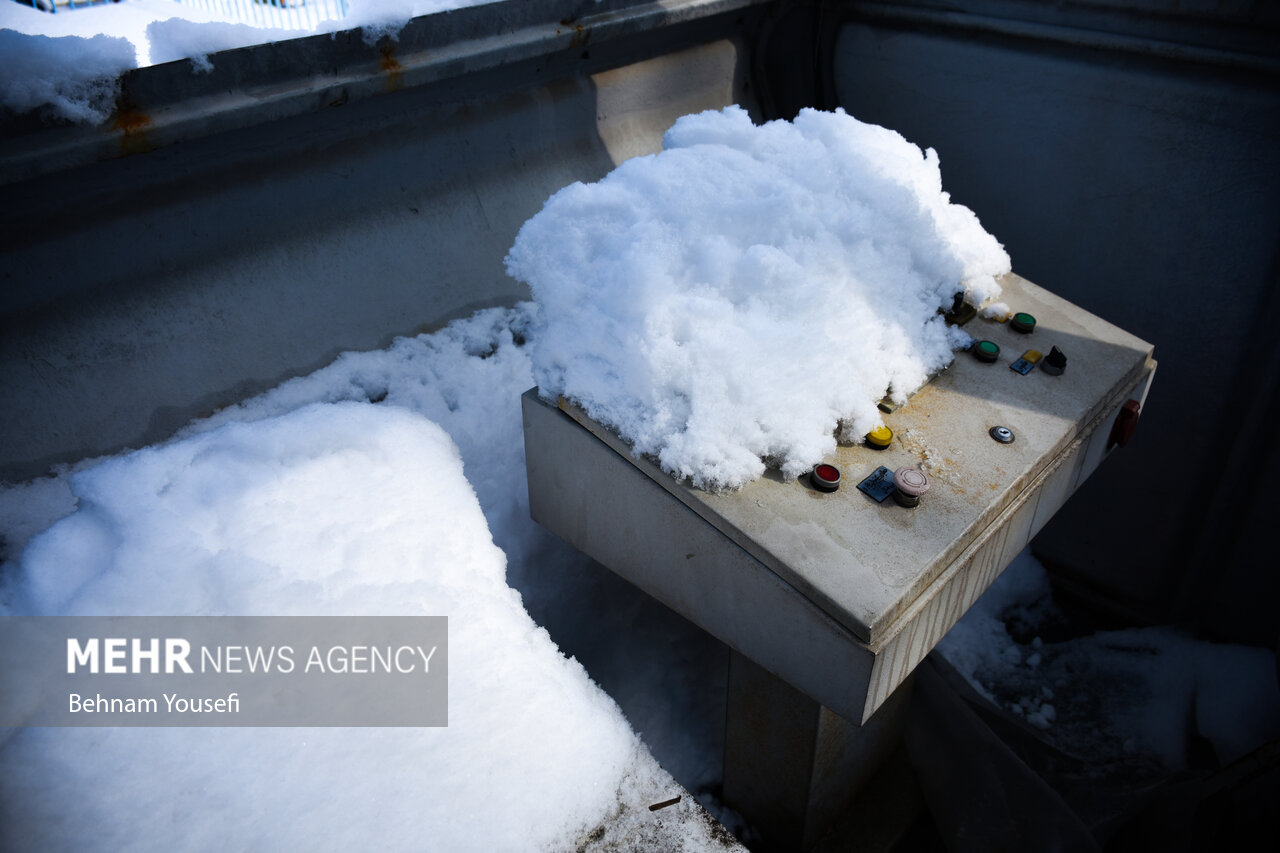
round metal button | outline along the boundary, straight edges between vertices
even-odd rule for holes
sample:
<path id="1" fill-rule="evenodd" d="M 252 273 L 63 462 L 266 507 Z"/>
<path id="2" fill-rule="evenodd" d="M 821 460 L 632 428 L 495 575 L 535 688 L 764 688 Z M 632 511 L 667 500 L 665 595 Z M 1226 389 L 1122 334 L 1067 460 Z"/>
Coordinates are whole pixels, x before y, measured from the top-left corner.
<path id="1" fill-rule="evenodd" d="M 1009 428 L 1002 426 L 994 426 L 988 431 L 992 438 L 1001 443 L 1009 443 L 1013 442 L 1015 438 L 1013 433 Z"/>

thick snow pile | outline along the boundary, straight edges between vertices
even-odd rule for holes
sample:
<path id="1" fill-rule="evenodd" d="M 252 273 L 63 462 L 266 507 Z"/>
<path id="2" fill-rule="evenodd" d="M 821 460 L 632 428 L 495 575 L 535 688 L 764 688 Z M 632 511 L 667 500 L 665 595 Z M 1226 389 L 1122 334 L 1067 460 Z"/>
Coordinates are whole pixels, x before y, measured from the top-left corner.
<path id="1" fill-rule="evenodd" d="M 135 64 L 136 49 L 128 40 L 101 35 L 53 37 L 23 34 L 7 29 L 0 29 L 0 102 L 16 112 L 25 112 L 47 105 L 57 114 L 72 121 L 101 122 L 111 113 L 117 93 L 116 77 Z M 54 73 L 50 71 L 65 66 L 66 72 Z M 75 64 L 67 65 L 70 56 L 75 56 Z M 17 6 L 6 1 L 4 6 Z"/>
<path id="2" fill-rule="evenodd" d="M 844 439 L 859 438 L 881 421 L 876 404 L 887 392 L 901 401 L 946 363 L 969 336 L 947 327 L 939 313 L 961 289 L 975 306 L 999 295 L 994 277 L 1010 270 L 1009 256 L 968 209 L 951 203 L 942 188 L 938 157 L 932 149 L 924 152 L 891 130 L 863 123 L 845 114 L 804 110 L 796 119 L 753 126 L 745 110 L 734 107 L 682 118 L 667 132 L 662 153 L 626 161 L 598 183 L 566 186 L 523 226 L 507 259 L 508 273 L 529 285 L 542 312 L 533 365 L 543 394 L 568 396 L 674 475 L 706 488 L 739 487 L 776 464 L 787 477 L 803 473 L 834 449 L 838 427 Z"/>
<path id="3" fill-rule="evenodd" d="M 254 421 L 283 414 L 316 402 L 377 401 L 381 406 L 408 409 L 429 419 L 447 431 L 463 455 L 467 478 L 476 493 L 496 542 L 507 554 L 509 571 L 521 572 L 531 536 L 541 541 L 545 534 L 529 519 L 519 396 L 534 384 L 526 343 L 534 305 L 523 303 L 512 308 L 485 309 L 433 333 L 410 338 L 397 338 L 387 350 L 343 354 L 332 364 L 309 375 L 293 379 L 264 394 L 189 425 L 185 432 L 190 435 L 236 421 Z"/>
<path id="4" fill-rule="evenodd" d="M 624 710 L 664 768 L 707 805 L 716 806 L 707 793 L 719 786 L 723 738 L 726 649 L 676 614 L 600 567 L 530 519 L 519 395 L 534 385 L 528 342 L 536 306 L 524 303 L 509 309 L 486 309 L 430 334 L 398 339 L 386 350 L 345 354 L 328 366 L 191 425 L 188 431 L 202 431 L 226 422 L 269 418 L 317 401 L 378 400 L 380 407 L 402 407 L 424 415 L 447 431 L 461 451 L 468 479 L 475 489 L 495 542 L 506 552 L 508 582 L 521 592 L 526 608 L 568 654 L 575 655 Z M 54 484 L 32 486 L 0 493 L 0 531 L 31 529 L 5 508 L 48 509 L 42 516 L 50 518 L 69 502 Z M 734 817 L 717 810 L 717 816 L 731 821 Z"/>
<path id="5" fill-rule="evenodd" d="M 394 37 L 413 17 L 490 2 L 494 0 L 349 0 L 345 17 L 324 18 L 306 6 L 277 7 L 260 2 L 230 3 L 181 3 L 174 0 L 131 0 L 50 14 L 23 4 L 0 1 L 0 105 L 20 113 L 46 106 L 55 117 L 76 122 L 101 123 L 111 116 L 118 91 L 118 75 L 132 68 L 191 58 L 193 72 L 208 72 L 213 66 L 209 54 L 240 47 L 275 42 L 315 34 L 361 29 L 370 43 L 385 35 Z"/>
<path id="6" fill-rule="evenodd" d="M 680 791 L 640 743 L 612 701 L 533 623 L 504 579 L 504 555 L 493 543 L 455 447 L 443 429 L 403 407 L 346 402 L 313 404 L 251 423 L 231 423 L 166 444 L 104 460 L 69 477 L 77 509 L 29 543 L 18 566 L 7 565 L 3 598 L 10 613 L 187 614 L 449 615 L 450 707 L 448 728 L 386 729 L 236 729 L 27 728 L 7 731 L 0 747 L 0 848 L 45 850 L 375 849 L 573 850 L 588 838 L 617 844 L 643 838 L 663 849 L 722 849 L 710 823 L 688 802 L 656 814 L 646 806 Z"/>
<path id="7" fill-rule="evenodd" d="M 724 713 L 725 649 L 669 610 L 608 573 L 532 521 L 529 515 L 519 395 L 534 385 L 526 341 L 534 305 L 527 303 L 508 309 L 486 309 L 430 334 L 398 339 L 386 350 L 344 354 L 332 364 L 188 426 L 188 436 L 236 421 L 255 421 L 282 415 L 315 402 L 378 401 L 378 408 L 403 408 L 423 415 L 446 430 L 461 451 L 467 477 L 477 494 L 495 542 L 507 553 L 507 582 L 521 592 L 527 610 L 569 654 L 574 654 L 625 709 L 628 717 L 664 766 L 695 794 L 719 785 Z M 0 488 L 0 543 L 4 559 L 15 559 L 33 536 L 76 508 L 65 474 Z M 73 466 L 77 470 L 93 464 L 92 460 Z"/>

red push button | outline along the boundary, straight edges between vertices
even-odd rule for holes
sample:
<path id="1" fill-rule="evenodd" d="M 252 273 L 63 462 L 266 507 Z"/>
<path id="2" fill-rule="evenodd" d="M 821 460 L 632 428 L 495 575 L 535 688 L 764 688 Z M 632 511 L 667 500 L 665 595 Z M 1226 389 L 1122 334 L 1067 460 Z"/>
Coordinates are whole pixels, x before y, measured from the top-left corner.
<path id="1" fill-rule="evenodd" d="M 1124 447 L 1132 437 L 1138 423 L 1140 412 L 1140 405 L 1138 401 L 1130 399 L 1122 405 L 1112 428 L 1107 445 L 1108 449 L 1116 446 Z"/>
<path id="2" fill-rule="evenodd" d="M 839 470 L 835 466 L 823 463 L 816 466 L 810 474 L 810 482 L 817 489 L 824 492 L 835 492 L 839 487 L 841 478 Z"/>

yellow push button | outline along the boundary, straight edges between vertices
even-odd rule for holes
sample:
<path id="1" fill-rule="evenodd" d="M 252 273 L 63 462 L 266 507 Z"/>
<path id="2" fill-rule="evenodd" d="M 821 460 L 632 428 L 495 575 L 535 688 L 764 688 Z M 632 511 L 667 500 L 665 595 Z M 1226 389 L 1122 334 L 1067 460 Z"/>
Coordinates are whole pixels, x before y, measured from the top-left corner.
<path id="1" fill-rule="evenodd" d="M 889 447 L 893 437 L 893 433 L 891 429 L 885 426 L 878 426 L 868 433 L 865 438 L 865 442 L 868 447 L 877 450 L 883 450 Z"/>

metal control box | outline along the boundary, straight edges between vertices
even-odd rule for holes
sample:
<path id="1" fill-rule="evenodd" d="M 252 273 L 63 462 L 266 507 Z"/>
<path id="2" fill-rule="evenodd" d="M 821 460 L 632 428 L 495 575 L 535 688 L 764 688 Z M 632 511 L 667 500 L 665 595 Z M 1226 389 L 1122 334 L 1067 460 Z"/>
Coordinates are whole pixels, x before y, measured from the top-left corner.
<path id="1" fill-rule="evenodd" d="M 1002 280 L 1006 304 L 1037 319 L 1032 332 L 1018 331 L 1012 322 L 975 318 L 964 329 L 1000 347 L 994 362 L 965 351 L 884 421 L 895 434 L 887 449 L 843 445 L 827 461 L 841 471 L 841 486 L 831 493 L 816 488 L 809 475 L 787 482 L 774 470 L 735 493 L 712 493 L 676 480 L 567 401 L 544 402 L 533 388 L 523 399 L 531 511 L 534 519 L 813 699 L 854 723 L 865 722 L 1112 449 L 1117 416 L 1143 402 L 1155 369 L 1151 345 L 1013 274 Z M 879 469 L 921 468 L 932 482 L 914 508 L 875 499 L 856 485 Z M 1012 369 L 1029 349 L 1047 355 L 1054 346 L 1067 357 L 1065 370 Z"/>

